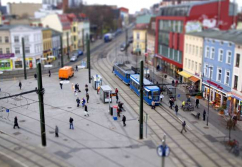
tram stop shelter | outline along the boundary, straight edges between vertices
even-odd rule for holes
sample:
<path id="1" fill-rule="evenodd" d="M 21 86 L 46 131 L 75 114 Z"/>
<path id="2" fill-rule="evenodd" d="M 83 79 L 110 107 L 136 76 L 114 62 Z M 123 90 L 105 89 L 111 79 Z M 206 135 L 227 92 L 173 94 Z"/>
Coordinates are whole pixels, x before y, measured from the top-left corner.
<path id="1" fill-rule="evenodd" d="M 108 102 L 112 103 L 112 99 L 111 96 L 112 90 L 110 86 L 108 85 L 104 85 L 100 87 L 100 99 L 101 99 L 103 103 L 110 103 Z"/>
<path id="2" fill-rule="evenodd" d="M 102 85 L 102 79 L 101 75 L 95 74 L 97 75 L 92 76 L 92 87 L 95 89 L 93 90 L 97 90 L 98 87 Z"/>

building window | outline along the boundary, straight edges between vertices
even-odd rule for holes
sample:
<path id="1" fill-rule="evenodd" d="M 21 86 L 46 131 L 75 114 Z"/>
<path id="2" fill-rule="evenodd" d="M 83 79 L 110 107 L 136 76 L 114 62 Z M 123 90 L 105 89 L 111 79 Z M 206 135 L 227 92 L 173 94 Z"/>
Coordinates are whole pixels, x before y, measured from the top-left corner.
<path id="1" fill-rule="evenodd" d="M 193 44 L 193 55 L 195 55 L 195 46 Z"/>
<path id="2" fill-rule="evenodd" d="M 224 84 L 229 85 L 230 73 L 230 71 L 226 70 L 225 73 L 225 79 Z"/>
<path id="3" fill-rule="evenodd" d="M 0 48 L 0 54 L 3 54 L 2 48 Z"/>
<path id="4" fill-rule="evenodd" d="M 187 58 L 185 58 L 185 66 L 187 69 Z"/>
<path id="5" fill-rule="evenodd" d="M 201 68 L 201 63 L 199 63 L 199 68 L 198 72 L 201 73 L 202 69 Z"/>
<path id="6" fill-rule="evenodd" d="M 214 59 L 215 55 L 215 49 L 212 47 L 211 49 L 210 58 L 213 59 Z"/>
<path id="7" fill-rule="evenodd" d="M 231 60 L 232 52 L 231 51 L 227 51 L 226 59 L 226 63 L 229 64 L 231 64 Z"/>
<path id="8" fill-rule="evenodd" d="M 209 79 L 210 77 L 213 78 L 213 66 L 209 66 L 209 70 L 208 68 L 209 72 Z"/>
<path id="9" fill-rule="evenodd" d="M 194 68 L 194 61 L 192 61 L 192 65 L 191 70 L 195 69 Z"/>
<path id="10" fill-rule="evenodd" d="M 200 57 L 202 57 L 203 53 L 202 47 L 200 47 Z"/>
<path id="11" fill-rule="evenodd" d="M 196 46 L 196 56 L 198 56 L 198 46 Z"/>
<path id="12" fill-rule="evenodd" d="M 236 61 L 235 66 L 238 67 L 240 66 L 240 54 L 237 53 L 236 56 Z"/>
<path id="13" fill-rule="evenodd" d="M 186 50 L 186 54 L 188 51 L 188 44 L 186 44 L 186 49 L 185 47 Z"/>
<path id="14" fill-rule="evenodd" d="M 208 58 L 209 56 L 209 47 L 207 45 L 206 50 L 206 52 L 205 57 Z"/>
<path id="15" fill-rule="evenodd" d="M 189 53 L 191 54 L 192 47 L 193 46 L 189 45 Z"/>
<path id="16" fill-rule="evenodd" d="M 223 60 L 223 49 L 219 49 L 218 61 L 222 62 Z"/>
<path id="17" fill-rule="evenodd" d="M 207 77 L 208 77 L 208 71 L 209 67 L 208 69 L 208 64 L 204 64 L 204 76 Z"/>
<path id="18" fill-rule="evenodd" d="M 14 36 L 14 43 L 19 43 L 19 36 Z"/>
<path id="19" fill-rule="evenodd" d="M 76 41 L 76 36 L 74 36 L 74 41 Z"/>
<path id="20" fill-rule="evenodd" d="M 9 43 L 9 39 L 6 35 L 5 39 L 5 43 Z"/>
<path id="21" fill-rule="evenodd" d="M 10 49 L 8 48 L 6 48 L 6 53 L 9 54 L 10 53 Z"/>
<path id="22" fill-rule="evenodd" d="M 73 32 L 76 32 L 76 27 L 73 27 Z"/>
<path id="23" fill-rule="evenodd" d="M 220 82 L 221 82 L 222 74 L 222 69 L 221 68 L 217 68 L 217 81 Z"/>
<path id="24" fill-rule="evenodd" d="M 195 72 L 197 72 L 197 62 L 195 62 Z"/>
<path id="25" fill-rule="evenodd" d="M 0 43 L 2 43 L 2 37 L 0 37 Z"/>
<path id="26" fill-rule="evenodd" d="M 188 69 L 190 69 L 190 64 L 191 60 L 188 60 Z"/>
<path id="27" fill-rule="evenodd" d="M 28 43 L 29 41 L 29 36 L 24 36 L 24 42 Z"/>
<path id="28" fill-rule="evenodd" d="M 30 53 L 30 48 L 29 47 L 25 47 L 25 53 Z"/>
<path id="29" fill-rule="evenodd" d="M 234 75 L 234 87 L 232 87 L 236 90 L 237 90 L 238 82 L 238 76 Z"/>
<path id="30" fill-rule="evenodd" d="M 137 36 L 137 40 L 141 39 L 140 38 L 140 34 L 138 33 L 135 35 Z"/>
<path id="31" fill-rule="evenodd" d="M 20 48 L 19 47 L 15 47 L 15 54 L 20 54 Z"/>

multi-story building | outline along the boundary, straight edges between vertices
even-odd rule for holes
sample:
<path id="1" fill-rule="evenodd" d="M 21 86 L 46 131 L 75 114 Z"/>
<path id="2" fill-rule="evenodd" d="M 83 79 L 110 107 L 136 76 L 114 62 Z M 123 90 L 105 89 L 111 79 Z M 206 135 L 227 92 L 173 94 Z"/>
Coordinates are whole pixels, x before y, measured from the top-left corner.
<path id="1" fill-rule="evenodd" d="M 155 48 L 155 27 L 156 29 L 155 22 L 155 17 L 152 17 L 149 24 L 147 32 L 147 52 L 145 56 L 146 56 L 146 63 L 151 64 L 149 65 L 153 65 L 155 62 L 154 63 L 155 58 L 154 60 Z"/>
<path id="2" fill-rule="evenodd" d="M 148 24 L 137 24 L 133 30 L 133 53 L 137 53 L 144 54 L 146 53 L 146 46 L 147 34 Z"/>
<path id="3" fill-rule="evenodd" d="M 43 57 L 47 59 L 45 62 L 50 62 L 52 60 L 54 59 L 50 59 L 47 57 L 52 55 L 52 30 L 49 28 L 43 28 L 42 31 L 43 47 Z"/>
<path id="4" fill-rule="evenodd" d="M 8 5 L 8 13 L 11 15 L 15 15 L 22 18 L 33 17 L 34 17 L 34 13 L 42 7 L 42 4 L 40 3 L 10 3 L 6 4 Z"/>
<path id="5" fill-rule="evenodd" d="M 11 39 L 9 30 L 9 26 L 3 25 L 1 26 L 0 27 L 0 70 L 12 70 L 13 68 L 12 57 L 13 59 L 14 55 L 12 52 L 11 45 Z"/>
<path id="6" fill-rule="evenodd" d="M 119 8 L 121 20 L 122 20 L 122 27 L 127 27 L 129 24 L 129 10 L 126 8 L 122 7 L 120 8 Z"/>
<path id="7" fill-rule="evenodd" d="M 81 46 L 85 51 L 85 48 L 84 48 L 86 44 L 86 37 L 87 35 L 90 36 L 90 22 L 86 19 L 81 19 L 83 20 L 79 20 L 78 25 L 78 45 L 79 49 Z"/>
<path id="8" fill-rule="evenodd" d="M 68 17 L 70 24 L 71 22 L 71 38 L 73 46 L 73 49 L 76 50 L 78 49 L 78 20 L 76 15 L 72 13 L 68 14 L 67 15 L 67 19 Z"/>
<path id="9" fill-rule="evenodd" d="M 52 30 L 52 52 L 54 57 L 55 55 L 55 58 L 59 58 L 60 56 L 61 45 L 60 42 L 61 37 L 61 33 L 54 30 Z"/>
<path id="10" fill-rule="evenodd" d="M 191 81 L 192 84 L 196 92 L 202 90 L 202 71 L 203 51 L 203 46 L 204 42 L 203 37 L 198 35 L 195 33 L 186 33 L 184 37 L 184 42 L 183 63 L 184 61 L 183 67 L 183 71 L 180 71 L 179 74 L 180 75 L 183 77 L 183 82 L 187 82 Z"/>
<path id="11" fill-rule="evenodd" d="M 184 34 L 190 32 L 196 31 L 200 31 L 207 28 L 217 28 L 223 30 L 227 30 L 236 25 L 237 21 L 235 8 L 234 4 L 229 2 L 229 0 L 223 0 L 217 1 L 196 2 L 185 4 L 169 6 L 161 7 L 160 10 L 160 16 L 156 17 L 156 48 L 157 62 L 160 66 L 165 67 L 161 69 L 167 69 L 167 73 L 172 76 L 180 80 L 183 78 L 177 74 L 183 69 L 184 41 Z"/>
<path id="12" fill-rule="evenodd" d="M 42 22 L 43 27 L 48 27 L 53 29 L 62 33 L 63 47 L 63 53 L 66 54 L 72 50 L 71 45 L 72 45 L 71 34 L 71 25 L 68 19 L 66 14 L 61 15 L 55 14 L 50 14 L 52 15 L 47 15 L 47 16 L 41 19 L 41 24 Z"/>
<path id="13" fill-rule="evenodd" d="M 10 26 L 10 34 L 12 43 L 11 48 L 11 49 L 15 56 L 13 59 L 13 68 L 16 69 L 23 69 L 23 59 L 22 42 L 22 38 L 23 38 L 25 43 L 25 47 L 26 67 L 29 68 L 35 68 L 36 66 L 36 62 L 40 61 L 41 56 L 42 57 L 43 52 L 42 33 L 42 29 L 38 27 L 33 27 L 25 25 L 13 25 L 15 26 Z"/>

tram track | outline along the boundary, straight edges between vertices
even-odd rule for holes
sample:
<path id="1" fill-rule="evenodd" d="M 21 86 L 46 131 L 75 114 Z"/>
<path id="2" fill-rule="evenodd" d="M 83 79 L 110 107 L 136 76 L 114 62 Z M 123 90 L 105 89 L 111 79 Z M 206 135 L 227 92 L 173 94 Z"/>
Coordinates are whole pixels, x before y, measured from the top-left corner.
<path id="1" fill-rule="evenodd" d="M 114 75 L 112 76 L 108 75 L 108 71 L 109 72 L 113 69 L 107 61 L 104 62 L 104 58 L 100 59 L 100 57 L 97 57 L 97 60 L 94 65 L 96 70 L 98 70 L 103 77 L 111 84 L 110 81 L 109 82 L 107 78 L 109 78 L 124 92 L 126 92 L 124 88 L 123 89 L 124 86 L 128 87 L 119 81 L 115 81 L 119 78 L 114 77 L 117 79 L 112 79 Z M 170 125 L 175 129 L 180 132 L 181 125 L 181 121 L 178 117 L 173 114 L 166 108 L 162 106 L 163 107 L 159 107 L 160 110 L 156 109 L 156 113 L 161 117 Z M 189 132 L 193 135 L 193 138 L 197 141 L 202 143 L 212 150 L 212 151 L 217 153 L 217 154 L 224 159 L 229 166 L 236 166 L 234 165 L 225 158 L 228 158 L 224 156 L 219 153 L 204 141 L 197 136 L 194 132 L 190 130 Z M 195 148 L 200 151 L 200 153 L 207 157 L 209 161 L 210 161 L 216 166 L 222 166 L 219 164 L 209 156 L 197 145 L 188 137 L 184 135 L 183 135 Z M 172 137 L 167 133 L 170 138 L 182 151 L 186 152 L 186 154 L 197 166 L 201 166 L 184 148 L 180 147 L 178 143 L 174 140 L 173 141 Z M 176 122 L 180 124 L 180 128 L 176 127 L 178 126 L 173 125 L 173 122 L 169 121 L 166 117 L 161 114 L 162 111 L 169 115 L 172 118 L 170 119 L 176 120 Z M 133 100 L 133 97 L 130 96 L 129 93 L 125 93 L 126 98 L 128 96 L 136 105 L 135 107 L 131 106 L 132 109 L 139 115 L 137 111 L 136 110 L 139 105 L 138 101 Z M 164 131 L 166 130 L 160 126 L 153 118 L 152 120 L 154 123 Z M 185 166 L 186 166 L 182 161 L 180 158 L 177 158 L 180 156 L 176 155 L 173 151 L 173 153 L 180 162 Z M 104 69 L 104 67 L 101 67 L 100 62 L 101 59 L 103 65 L 107 68 L 109 67 L 109 71 Z M 161 140 L 161 138 L 158 134 L 154 132 L 159 139 Z M 131 102 L 125 99 L 124 100 L 128 103 L 130 103 Z M 101 72 L 100 68 L 101 68 L 103 72 Z M 147 113 L 145 110 L 143 111 L 146 113 Z M 103 73 L 105 72 L 106 70 L 106 73 Z M 122 92 L 121 95 L 122 97 Z"/>

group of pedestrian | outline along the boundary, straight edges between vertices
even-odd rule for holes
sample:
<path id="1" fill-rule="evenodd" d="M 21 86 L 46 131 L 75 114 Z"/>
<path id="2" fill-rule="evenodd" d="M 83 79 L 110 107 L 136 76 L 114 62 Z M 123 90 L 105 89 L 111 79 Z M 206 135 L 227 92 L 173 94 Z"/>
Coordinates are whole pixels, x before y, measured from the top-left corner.
<path id="1" fill-rule="evenodd" d="M 174 98 L 170 97 L 169 102 L 171 110 L 174 104 Z"/>

